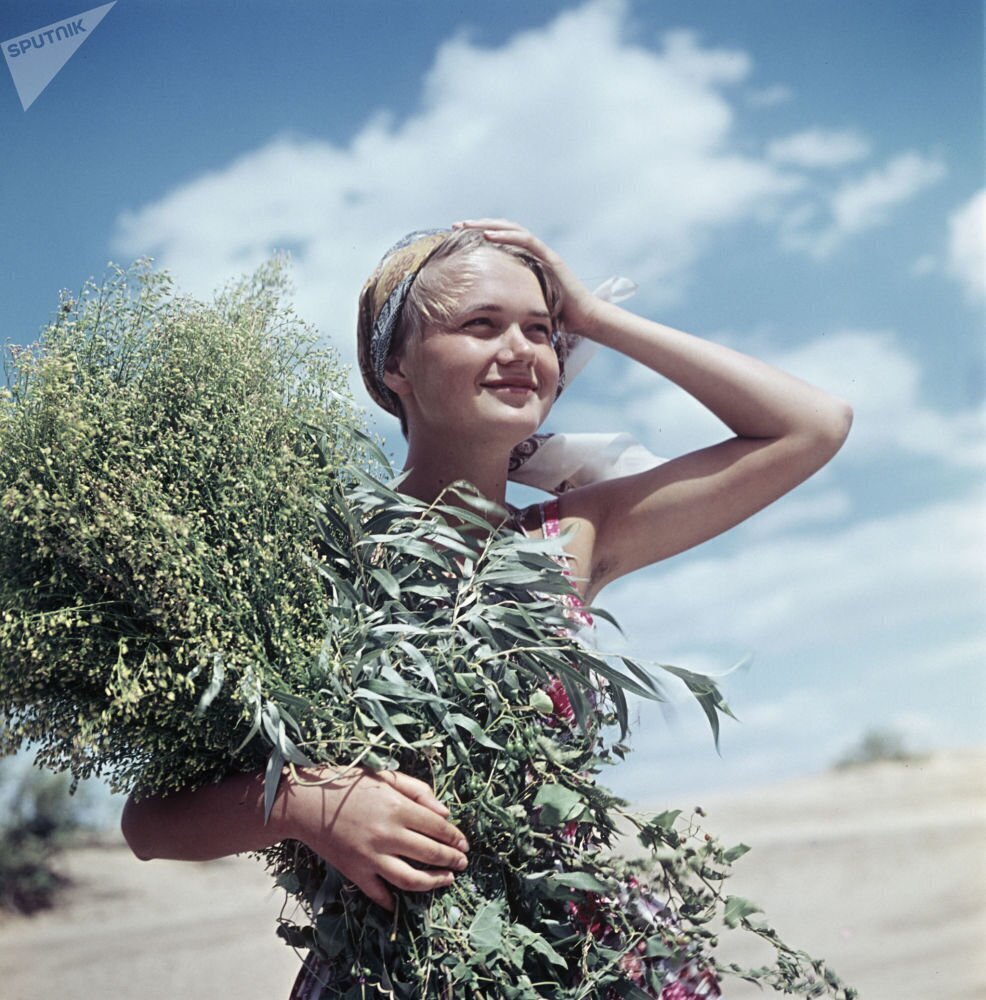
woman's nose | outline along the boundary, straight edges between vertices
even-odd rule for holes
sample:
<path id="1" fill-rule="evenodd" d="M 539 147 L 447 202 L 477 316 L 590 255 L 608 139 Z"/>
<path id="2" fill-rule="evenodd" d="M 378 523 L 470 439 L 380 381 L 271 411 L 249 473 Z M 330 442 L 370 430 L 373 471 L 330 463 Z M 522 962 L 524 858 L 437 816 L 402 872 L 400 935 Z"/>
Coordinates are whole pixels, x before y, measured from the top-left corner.
<path id="1" fill-rule="evenodd" d="M 527 359 L 533 356 L 533 346 L 528 338 L 524 333 L 519 324 L 513 322 L 504 330 L 498 354 L 506 357 Z"/>

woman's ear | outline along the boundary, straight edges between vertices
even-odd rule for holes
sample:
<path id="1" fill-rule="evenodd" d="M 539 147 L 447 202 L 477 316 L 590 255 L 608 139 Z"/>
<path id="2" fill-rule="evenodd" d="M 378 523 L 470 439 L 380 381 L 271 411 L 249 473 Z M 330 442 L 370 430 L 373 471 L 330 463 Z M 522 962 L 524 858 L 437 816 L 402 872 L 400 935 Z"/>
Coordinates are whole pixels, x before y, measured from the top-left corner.
<path id="1" fill-rule="evenodd" d="M 398 398 L 408 395 L 411 390 L 410 382 L 404 370 L 404 357 L 399 354 L 393 354 L 386 359 L 383 382 Z"/>

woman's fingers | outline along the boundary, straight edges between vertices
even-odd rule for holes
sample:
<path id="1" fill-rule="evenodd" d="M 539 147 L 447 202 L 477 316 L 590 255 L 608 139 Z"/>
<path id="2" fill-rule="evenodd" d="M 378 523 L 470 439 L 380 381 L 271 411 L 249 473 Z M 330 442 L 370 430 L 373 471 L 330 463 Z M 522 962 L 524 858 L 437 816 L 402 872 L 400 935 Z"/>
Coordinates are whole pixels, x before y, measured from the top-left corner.
<path id="1" fill-rule="evenodd" d="M 450 885 L 456 872 L 467 868 L 467 838 L 447 819 L 448 811 L 427 783 L 397 771 L 375 772 L 359 767 L 334 773 L 326 767 L 318 776 L 329 779 L 297 785 L 291 798 L 293 825 L 291 835 L 301 839 L 336 868 L 377 904 L 390 911 L 394 906 L 392 887 L 413 891 L 429 891 Z"/>
<path id="2" fill-rule="evenodd" d="M 483 218 L 484 219 L 466 220 L 452 224 L 452 229 L 475 229 L 482 230 L 489 239 L 515 243 L 529 248 L 540 256 L 544 257 L 552 253 L 549 248 L 524 226 L 510 220 L 503 219 Z"/>
<path id="3" fill-rule="evenodd" d="M 416 868 L 399 858 L 390 857 L 381 867 L 381 874 L 386 883 L 401 890 L 418 892 L 433 891 L 437 889 L 446 887 L 452 883 L 454 877 L 452 872 L 428 870 Z"/>
<path id="4" fill-rule="evenodd" d="M 561 318 L 561 326 L 568 332 L 591 337 L 598 301 L 570 269 L 560 256 L 522 225 L 511 220 L 492 218 L 480 218 L 460 221 L 452 224 L 453 229 L 480 229 L 489 241 L 496 244 L 516 246 L 531 253 L 546 263 L 550 267 L 563 290 L 563 302 Z"/>
<path id="5" fill-rule="evenodd" d="M 465 852 L 468 845 L 462 834 L 452 825 L 443 820 L 431 811 L 411 802 L 377 825 L 371 826 L 368 832 L 371 845 L 377 853 L 407 857 L 424 864 L 455 870 L 464 870 L 469 862 Z"/>
<path id="6" fill-rule="evenodd" d="M 389 776 L 387 780 L 392 783 L 395 790 L 399 792 L 416 805 L 422 807 L 426 812 L 412 812 L 408 817 L 408 825 L 429 837 L 455 848 L 457 852 L 465 852 L 469 846 L 465 836 L 452 824 L 445 819 L 449 811 L 443 804 L 438 801 L 428 784 L 399 772 L 381 772 Z"/>
<path id="7" fill-rule="evenodd" d="M 464 854 L 457 850 L 440 844 L 428 837 L 411 831 L 405 831 L 399 842 L 394 844 L 392 854 L 447 872 L 466 870 L 468 860 Z"/>
<path id="8" fill-rule="evenodd" d="M 357 879 L 347 876 L 359 889 L 373 901 L 389 912 L 394 912 L 394 901 L 392 893 L 383 878 L 375 874 L 371 874 L 363 879 Z"/>
<path id="9" fill-rule="evenodd" d="M 468 841 L 458 828 L 429 810 L 421 812 L 416 812 L 408 818 L 408 827 L 443 845 L 448 845 L 449 849 L 463 855 L 469 848 Z"/>
<path id="10" fill-rule="evenodd" d="M 431 787 L 425 782 L 396 771 L 384 773 L 392 776 L 391 780 L 396 790 L 415 801 L 444 817 L 449 814 L 449 808 L 440 802 Z"/>

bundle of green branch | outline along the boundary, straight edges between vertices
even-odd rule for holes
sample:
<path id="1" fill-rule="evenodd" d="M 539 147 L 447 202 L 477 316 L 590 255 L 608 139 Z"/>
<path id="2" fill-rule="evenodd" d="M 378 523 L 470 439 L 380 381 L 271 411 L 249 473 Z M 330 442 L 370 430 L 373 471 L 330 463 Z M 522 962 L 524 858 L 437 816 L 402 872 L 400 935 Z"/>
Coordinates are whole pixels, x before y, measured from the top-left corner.
<path id="1" fill-rule="evenodd" d="M 569 588 L 546 544 L 489 528 L 496 512 L 464 486 L 428 508 L 380 482 L 381 462 L 344 395 L 345 372 L 283 304 L 285 277 L 276 261 L 206 304 L 175 296 L 167 278 L 141 265 L 62 303 L 58 316 L 33 348 L 10 351 L 0 413 L 0 707 L 6 751 L 31 744 L 40 762 L 82 777 L 103 774 L 117 790 L 162 793 L 266 767 L 268 804 L 286 767 L 329 764 L 401 769 L 432 783 L 471 842 L 469 871 L 446 891 L 402 895 L 395 918 L 378 909 L 303 845 L 288 841 L 267 852 L 267 862 L 300 905 L 279 930 L 286 941 L 312 950 L 333 972 L 325 996 L 424 998 L 661 997 L 715 996 L 718 973 L 742 974 L 791 994 L 853 996 L 823 964 L 785 946 L 745 900 L 725 894 L 721 884 L 743 846 L 727 850 L 673 811 L 636 825 L 652 857 L 644 870 L 609 853 L 623 805 L 594 779 L 602 764 L 626 752 L 627 694 L 661 698 L 660 684 L 638 664 L 589 651 L 571 639 L 558 597 Z M 776 948 L 774 963 L 754 970 L 718 966 L 716 934 L 736 925 L 754 931 Z M 701 702 L 715 728 L 724 706 L 713 684 L 685 670 L 677 673 Z"/>

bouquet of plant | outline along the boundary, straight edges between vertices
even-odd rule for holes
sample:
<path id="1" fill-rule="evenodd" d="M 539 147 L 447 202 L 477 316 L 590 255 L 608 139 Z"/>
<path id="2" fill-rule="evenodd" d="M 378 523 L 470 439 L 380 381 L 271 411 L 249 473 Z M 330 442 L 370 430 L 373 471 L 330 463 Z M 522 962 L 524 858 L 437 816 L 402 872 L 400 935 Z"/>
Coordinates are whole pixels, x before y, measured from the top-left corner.
<path id="1" fill-rule="evenodd" d="M 651 860 L 632 864 L 609 851 L 625 805 L 595 780 L 601 767 L 626 753 L 627 695 L 663 697 L 654 674 L 628 658 L 604 656 L 572 639 L 560 597 L 571 590 L 546 543 L 491 528 L 502 516 L 464 483 L 430 506 L 401 495 L 345 393 L 345 371 L 284 304 L 284 268 L 275 260 L 205 304 L 175 295 L 168 279 L 141 263 L 63 302 L 37 345 L 7 352 L 7 387 L 0 398 L 0 705 L 4 751 L 32 744 L 40 762 L 80 777 L 103 774 L 117 790 L 159 794 L 265 768 L 268 809 L 285 768 L 331 765 L 398 769 L 431 782 L 472 844 L 469 871 L 445 891 L 400 894 L 396 915 L 387 915 L 302 844 L 286 841 L 264 853 L 278 881 L 300 903 L 279 933 L 338 972 L 324 995 L 414 998 L 716 997 L 719 975 L 732 972 L 802 996 L 853 996 L 823 964 L 785 946 L 748 901 L 723 893 L 723 879 L 746 847 L 725 848 L 675 811 L 634 823 Z M 775 964 L 750 971 L 718 963 L 717 935 L 733 926 L 752 930 L 776 948 Z M 665 665 L 693 691 L 714 728 L 726 707 L 712 682 Z"/>

